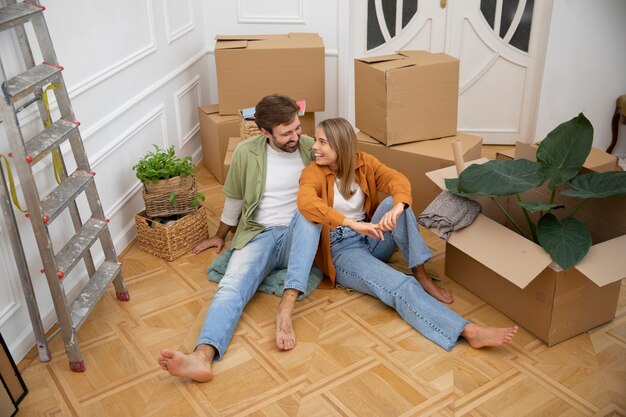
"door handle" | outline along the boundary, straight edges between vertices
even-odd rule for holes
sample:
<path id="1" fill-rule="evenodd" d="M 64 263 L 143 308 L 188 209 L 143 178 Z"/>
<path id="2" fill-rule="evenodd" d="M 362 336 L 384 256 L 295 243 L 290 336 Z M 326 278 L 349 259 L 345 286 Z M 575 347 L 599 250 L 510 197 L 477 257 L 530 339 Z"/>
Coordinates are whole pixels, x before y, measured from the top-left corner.
<path id="1" fill-rule="evenodd" d="M 445 9 L 447 6 L 447 0 L 440 0 L 440 7 L 441 9 Z"/>

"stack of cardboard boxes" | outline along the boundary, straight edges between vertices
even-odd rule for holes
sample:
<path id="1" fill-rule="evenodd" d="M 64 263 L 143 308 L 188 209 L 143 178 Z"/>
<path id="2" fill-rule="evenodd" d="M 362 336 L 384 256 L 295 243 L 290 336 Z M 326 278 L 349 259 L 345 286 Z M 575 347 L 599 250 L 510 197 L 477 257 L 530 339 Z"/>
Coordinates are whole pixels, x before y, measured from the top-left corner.
<path id="1" fill-rule="evenodd" d="M 426 172 L 454 165 L 453 142 L 460 141 L 464 160 L 478 159 L 481 154 L 482 138 L 473 135 L 457 134 L 457 119 L 459 76 L 459 60 L 443 53 L 432 53 L 424 51 L 401 51 L 397 54 L 359 59 L 355 60 L 355 124 L 360 131 L 357 135 L 357 149 L 372 154 L 385 164 L 405 174 L 411 182 L 414 214 L 419 215 L 441 190 L 426 177 Z"/>
<path id="2" fill-rule="evenodd" d="M 214 177 L 223 184 L 229 168 L 224 163 L 230 145 L 231 151 L 239 140 L 242 116 L 239 110 L 255 106 L 264 96 L 275 93 L 286 95 L 296 100 L 306 100 L 306 114 L 300 117 L 304 134 L 314 135 L 315 112 L 325 110 L 325 65 L 323 40 L 318 34 L 306 33 L 290 33 L 282 35 L 258 35 L 217 36 L 215 50 L 219 104 L 200 107 L 199 114 L 204 164 Z"/>

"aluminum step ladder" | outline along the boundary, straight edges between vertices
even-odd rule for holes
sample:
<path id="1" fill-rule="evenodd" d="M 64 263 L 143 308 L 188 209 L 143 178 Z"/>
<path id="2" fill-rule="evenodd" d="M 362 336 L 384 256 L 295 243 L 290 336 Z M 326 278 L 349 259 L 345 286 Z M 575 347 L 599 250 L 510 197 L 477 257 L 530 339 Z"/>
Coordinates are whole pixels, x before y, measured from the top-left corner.
<path id="1" fill-rule="evenodd" d="M 121 268 L 104 214 L 92 172 L 62 74 L 63 69 L 58 62 L 43 13 L 45 8 L 36 1 L 18 3 L 14 0 L 0 0 L 0 31 L 14 30 L 26 71 L 8 79 L 0 55 L 0 72 L 1 94 L 0 113 L 27 208 L 27 215 L 30 220 L 50 291 L 71 370 L 81 372 L 86 370 L 77 339 L 77 332 L 104 293 L 108 285 L 113 281 L 118 301 L 129 301 L 129 295 L 122 276 Z M 3 175 L 0 196 L 3 200 L 2 208 L 25 294 L 41 360 L 50 360 L 50 355 L 42 326 L 23 249 L 13 213 L 6 213 L 11 208 Z M 67 141 L 77 169 L 68 175 L 63 157 L 59 157 L 58 169 L 60 184 L 45 196 L 41 196 L 33 174 L 33 167 L 54 151 L 62 156 L 61 147 Z M 25 139 L 17 113 L 36 102 L 44 128 L 31 138 Z M 89 279 L 73 302 L 69 301 L 64 289 L 64 278 L 83 260 Z M 74 233 L 57 252 L 52 244 L 60 239 L 52 239 L 50 226 L 66 209 L 70 212 Z M 43 89 L 50 84 L 54 84 L 54 93 L 60 117 L 53 123 L 42 96 Z M 25 26 L 31 24 L 44 62 L 36 64 Z M 85 197 L 91 212 L 88 219 L 83 222 L 75 199 Z M 101 260 L 96 267 L 91 253 L 97 250 Z M 99 247 L 91 247 L 99 241 Z"/>

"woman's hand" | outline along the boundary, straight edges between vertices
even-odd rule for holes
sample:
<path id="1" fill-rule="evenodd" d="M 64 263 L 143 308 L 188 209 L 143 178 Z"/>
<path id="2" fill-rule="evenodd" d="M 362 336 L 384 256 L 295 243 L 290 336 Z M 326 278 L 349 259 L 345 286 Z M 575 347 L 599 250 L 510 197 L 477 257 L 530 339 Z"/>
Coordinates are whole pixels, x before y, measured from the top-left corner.
<path id="1" fill-rule="evenodd" d="M 343 225 L 349 227 L 358 233 L 367 236 L 371 238 L 378 238 L 384 241 L 384 235 L 378 224 L 374 224 L 366 222 L 357 222 L 353 220 L 346 219 Z"/>
<path id="2" fill-rule="evenodd" d="M 395 229 L 397 222 L 397 220 L 404 211 L 405 209 L 404 203 L 398 203 L 390 210 L 384 214 L 378 224 L 379 228 L 382 232 L 389 231 Z"/>

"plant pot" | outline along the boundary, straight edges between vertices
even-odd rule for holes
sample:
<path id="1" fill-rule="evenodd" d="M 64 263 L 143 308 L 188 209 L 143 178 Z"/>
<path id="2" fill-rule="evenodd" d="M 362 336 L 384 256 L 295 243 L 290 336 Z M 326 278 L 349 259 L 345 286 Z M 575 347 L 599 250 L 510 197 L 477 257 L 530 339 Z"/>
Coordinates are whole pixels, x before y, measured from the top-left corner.
<path id="1" fill-rule="evenodd" d="M 192 202 L 197 196 L 197 187 L 194 174 L 182 177 L 180 176 L 158 181 L 154 183 L 144 183 L 143 196 L 146 209 L 146 216 L 151 218 L 158 217 L 166 217 L 178 214 L 185 214 L 193 212 L 197 209 L 197 206 L 192 206 Z M 171 197 L 173 192 L 174 205 Z"/>
<path id="2" fill-rule="evenodd" d="M 184 216 L 172 223 L 168 224 L 163 224 L 147 217 L 145 212 L 138 213 L 135 217 L 135 221 L 137 229 L 139 248 L 143 251 L 168 261 L 173 261 L 186 253 L 193 248 L 196 244 L 209 237 L 208 226 L 208 217 L 205 209 L 201 207 L 193 213 Z"/>

